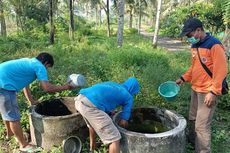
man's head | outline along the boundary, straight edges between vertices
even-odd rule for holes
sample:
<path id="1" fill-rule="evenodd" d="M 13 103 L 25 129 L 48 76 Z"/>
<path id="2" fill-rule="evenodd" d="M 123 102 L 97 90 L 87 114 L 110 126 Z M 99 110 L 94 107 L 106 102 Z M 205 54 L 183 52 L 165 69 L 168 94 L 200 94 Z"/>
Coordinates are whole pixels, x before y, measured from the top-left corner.
<path id="1" fill-rule="evenodd" d="M 132 77 L 131 77 L 127 79 L 123 84 L 124 87 L 128 90 L 131 95 L 137 94 L 140 90 L 140 87 L 138 82 L 136 78 Z"/>
<path id="2" fill-rule="evenodd" d="M 44 52 L 42 53 L 41 53 L 36 57 L 37 61 L 38 59 L 46 68 L 51 67 L 55 64 L 54 63 L 53 56 L 48 53 Z"/>
<path id="3" fill-rule="evenodd" d="M 198 19 L 194 18 L 191 18 L 187 20 L 184 23 L 184 25 L 182 31 L 180 35 L 181 37 L 186 36 L 188 37 L 188 41 L 193 44 L 195 44 L 201 40 L 202 38 L 203 40 L 204 34 L 204 30 L 202 22 Z"/>

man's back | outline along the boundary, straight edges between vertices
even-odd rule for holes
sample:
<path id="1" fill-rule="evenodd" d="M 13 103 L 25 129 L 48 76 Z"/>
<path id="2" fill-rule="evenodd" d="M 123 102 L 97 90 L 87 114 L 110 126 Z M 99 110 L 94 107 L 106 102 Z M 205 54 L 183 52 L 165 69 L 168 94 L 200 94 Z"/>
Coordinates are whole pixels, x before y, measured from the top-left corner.
<path id="1" fill-rule="evenodd" d="M 23 59 L 18 59 L 5 62 L 0 64 L 0 72 L 1 70 L 0 77 L 0 88 L 2 88 L 8 90 L 18 91 L 28 85 L 37 78 L 41 80 L 48 80 L 47 76 L 47 72 L 45 67 L 44 67 L 42 63 L 40 63 L 37 59 L 33 58 L 32 59 L 26 58 L 21 58 Z"/>
<path id="2" fill-rule="evenodd" d="M 82 89 L 79 93 L 84 95 L 98 108 L 106 112 L 109 112 L 117 107 L 121 105 L 123 105 L 127 102 L 133 99 L 132 95 L 129 93 L 123 85 L 113 82 L 106 82 L 98 84 L 97 84 L 85 89 Z"/>

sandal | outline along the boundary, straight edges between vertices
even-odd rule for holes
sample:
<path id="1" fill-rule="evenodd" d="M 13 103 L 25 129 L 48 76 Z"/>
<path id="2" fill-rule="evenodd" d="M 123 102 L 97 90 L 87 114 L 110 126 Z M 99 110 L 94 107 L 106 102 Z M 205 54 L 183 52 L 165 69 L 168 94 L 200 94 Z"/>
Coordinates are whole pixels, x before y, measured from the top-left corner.
<path id="1" fill-rule="evenodd" d="M 24 148 L 19 149 L 19 152 L 22 153 L 37 153 L 42 151 L 43 149 L 40 147 L 34 146 L 30 146 L 32 147 Z"/>

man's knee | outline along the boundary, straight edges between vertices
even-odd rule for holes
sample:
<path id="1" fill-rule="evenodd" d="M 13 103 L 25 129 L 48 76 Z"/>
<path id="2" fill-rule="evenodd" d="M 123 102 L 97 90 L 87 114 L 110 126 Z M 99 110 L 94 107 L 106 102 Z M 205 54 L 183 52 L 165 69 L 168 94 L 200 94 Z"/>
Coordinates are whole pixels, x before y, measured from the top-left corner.
<path id="1" fill-rule="evenodd" d="M 209 132 L 210 130 L 210 125 L 206 124 L 195 123 L 195 131 L 198 132 Z"/>

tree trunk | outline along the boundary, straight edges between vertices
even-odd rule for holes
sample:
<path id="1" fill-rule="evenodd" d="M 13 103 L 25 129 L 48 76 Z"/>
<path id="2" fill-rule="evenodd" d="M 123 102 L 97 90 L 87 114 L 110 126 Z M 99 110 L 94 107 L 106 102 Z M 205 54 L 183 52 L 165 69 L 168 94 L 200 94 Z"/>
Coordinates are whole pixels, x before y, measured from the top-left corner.
<path id="1" fill-rule="evenodd" d="M 154 27 L 154 25 L 155 17 L 156 17 L 153 13 L 151 20 L 151 26 Z"/>
<path id="2" fill-rule="evenodd" d="M 102 24 L 101 17 L 101 9 L 100 7 L 99 14 L 99 27 L 101 27 L 101 22 Z"/>
<path id="3" fill-rule="evenodd" d="M 118 28 L 117 37 L 117 41 L 118 47 L 121 47 L 123 42 L 123 37 L 124 21 L 124 10 L 125 4 L 124 0 L 118 0 L 118 4 L 117 2 L 118 8 Z"/>
<path id="4" fill-rule="evenodd" d="M 158 0 L 158 4 L 157 11 L 156 19 L 155 30 L 153 40 L 153 47 L 156 48 L 157 46 L 157 42 L 159 29 L 160 23 L 160 18 L 161 8 L 162 0 Z"/>
<path id="5" fill-rule="evenodd" d="M 17 33 L 19 34 L 20 29 L 18 28 L 20 28 L 19 23 L 19 19 L 17 18 L 19 18 L 17 14 L 17 12 L 15 15 L 17 28 Z"/>
<path id="6" fill-rule="evenodd" d="M 20 20 L 20 15 L 21 17 L 20 10 L 20 0 L 17 7 L 16 5 L 15 8 L 16 18 L 17 22 L 16 20 L 18 28 L 18 32 L 20 32 L 21 29 L 22 31 L 22 28 Z"/>
<path id="7" fill-rule="evenodd" d="M 139 12 L 138 25 L 138 34 L 140 34 L 141 28 L 141 0 L 139 0 Z"/>
<path id="8" fill-rule="evenodd" d="M 54 28 L 53 15 L 53 0 L 49 0 L 49 15 L 50 29 L 50 36 L 49 41 L 50 39 L 50 44 L 54 44 L 54 38 L 55 28 L 54 30 L 55 26 Z"/>
<path id="9" fill-rule="evenodd" d="M 109 8 L 109 0 L 107 0 L 107 6 L 106 4 L 107 10 L 106 8 L 107 22 L 107 35 L 109 38 L 111 34 L 110 29 L 110 20 L 109 11 L 110 13 Z"/>
<path id="10" fill-rule="evenodd" d="M 87 11 L 88 7 L 87 9 L 88 4 L 86 3 L 85 2 L 84 9 L 83 9 L 85 13 L 86 11 L 86 17 L 88 17 L 88 9 Z"/>
<path id="11" fill-rule="evenodd" d="M 99 24 L 98 19 L 98 5 L 96 5 L 95 10 L 95 18 L 96 28 L 96 30 Z"/>
<path id="12" fill-rule="evenodd" d="M 74 21 L 73 6 L 73 0 L 70 0 L 69 3 L 69 13 L 70 17 L 69 30 L 69 36 L 70 40 L 74 40 Z"/>
<path id="13" fill-rule="evenodd" d="M 0 17 L 1 31 L 1 36 L 6 37 L 7 36 L 6 27 L 5 19 L 4 15 L 4 11 L 3 7 L 4 9 L 3 5 L 3 1 L 1 0 L 0 1 Z"/>
<path id="14" fill-rule="evenodd" d="M 229 30 L 228 25 L 226 25 L 225 31 L 223 39 L 223 44 L 225 48 L 226 53 L 228 57 L 229 60 L 230 56 L 230 28 Z"/>
<path id="15" fill-rule="evenodd" d="M 132 28 L 133 18 L 132 9 L 130 9 L 130 13 L 129 18 L 130 16 L 129 23 L 129 28 L 131 29 Z"/>

